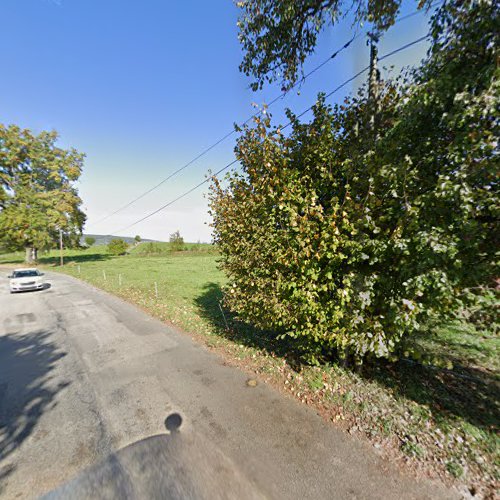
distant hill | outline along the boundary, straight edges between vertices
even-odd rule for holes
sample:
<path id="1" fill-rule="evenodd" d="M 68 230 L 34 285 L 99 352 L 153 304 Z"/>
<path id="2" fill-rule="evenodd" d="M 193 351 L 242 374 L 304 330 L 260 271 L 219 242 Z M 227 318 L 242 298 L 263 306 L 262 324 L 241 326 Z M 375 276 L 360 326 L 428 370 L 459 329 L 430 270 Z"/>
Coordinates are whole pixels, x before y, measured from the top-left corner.
<path id="1" fill-rule="evenodd" d="M 95 238 L 96 241 L 94 245 L 108 245 L 112 239 L 117 238 L 123 240 L 129 244 L 133 244 L 135 241 L 134 237 L 128 237 L 109 235 L 84 234 L 83 234 L 80 240 L 80 245 L 85 245 L 85 238 L 90 237 Z M 158 240 L 145 239 L 141 239 L 141 242 L 158 242 Z"/>

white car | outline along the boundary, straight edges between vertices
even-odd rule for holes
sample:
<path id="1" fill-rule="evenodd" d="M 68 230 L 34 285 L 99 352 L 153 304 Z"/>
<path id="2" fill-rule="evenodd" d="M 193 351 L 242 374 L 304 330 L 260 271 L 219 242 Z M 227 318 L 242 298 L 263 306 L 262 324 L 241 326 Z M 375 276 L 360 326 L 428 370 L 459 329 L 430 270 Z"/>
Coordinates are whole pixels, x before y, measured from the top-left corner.
<path id="1" fill-rule="evenodd" d="M 42 277 L 44 274 L 40 272 L 34 268 L 27 268 L 23 269 L 17 269 L 9 276 L 10 280 L 10 291 L 11 293 L 23 291 L 28 290 L 33 290 L 42 289 L 46 287 L 46 285 Z"/>

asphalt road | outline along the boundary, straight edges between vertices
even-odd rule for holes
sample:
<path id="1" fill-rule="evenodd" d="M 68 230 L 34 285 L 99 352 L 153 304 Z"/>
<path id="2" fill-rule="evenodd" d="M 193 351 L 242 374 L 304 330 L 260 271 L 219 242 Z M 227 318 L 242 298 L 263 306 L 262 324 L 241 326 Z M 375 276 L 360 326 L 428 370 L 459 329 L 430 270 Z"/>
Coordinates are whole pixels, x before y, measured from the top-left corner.
<path id="1" fill-rule="evenodd" d="M 246 386 L 248 376 L 234 368 L 225 366 L 223 360 L 195 343 L 190 337 L 174 330 L 121 300 L 71 278 L 52 273 L 47 276 L 52 288 L 43 291 L 9 295 L 5 271 L 0 269 L 0 497 L 5 498 L 33 498 L 52 490 L 113 452 L 142 439 L 167 432 L 164 423 L 167 416 L 177 412 L 183 419 L 179 433 L 191 447 L 178 443 L 169 449 L 187 464 L 178 470 L 196 470 L 202 482 L 211 476 L 221 497 L 231 498 L 230 477 L 244 478 L 246 487 L 270 498 L 357 498 L 457 498 L 456 493 L 440 485 L 403 476 L 394 468 L 380 459 L 373 448 L 327 424 L 311 410 L 261 384 L 256 387 Z M 225 464 L 217 463 L 214 452 Z"/>

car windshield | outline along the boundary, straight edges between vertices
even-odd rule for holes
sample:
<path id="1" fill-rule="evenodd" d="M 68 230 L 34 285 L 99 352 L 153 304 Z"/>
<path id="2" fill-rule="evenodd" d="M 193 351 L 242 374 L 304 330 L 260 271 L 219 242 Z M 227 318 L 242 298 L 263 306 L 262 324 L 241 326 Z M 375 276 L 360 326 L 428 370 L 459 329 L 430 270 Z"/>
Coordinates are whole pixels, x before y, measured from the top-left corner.
<path id="1" fill-rule="evenodd" d="M 25 270 L 21 271 L 15 271 L 13 274 L 13 278 L 33 277 L 38 276 L 38 271 L 34 270 Z"/>

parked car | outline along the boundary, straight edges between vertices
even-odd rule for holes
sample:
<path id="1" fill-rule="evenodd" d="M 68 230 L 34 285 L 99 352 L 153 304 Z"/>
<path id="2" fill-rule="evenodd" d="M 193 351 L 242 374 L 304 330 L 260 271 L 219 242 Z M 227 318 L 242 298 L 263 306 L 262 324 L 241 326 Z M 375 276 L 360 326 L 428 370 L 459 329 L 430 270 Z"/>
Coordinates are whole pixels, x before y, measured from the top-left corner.
<path id="1" fill-rule="evenodd" d="M 10 280 L 10 292 L 13 293 L 28 290 L 44 289 L 46 285 L 43 278 L 44 274 L 34 268 L 27 268 L 25 269 L 17 269 L 9 276 Z"/>

